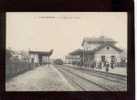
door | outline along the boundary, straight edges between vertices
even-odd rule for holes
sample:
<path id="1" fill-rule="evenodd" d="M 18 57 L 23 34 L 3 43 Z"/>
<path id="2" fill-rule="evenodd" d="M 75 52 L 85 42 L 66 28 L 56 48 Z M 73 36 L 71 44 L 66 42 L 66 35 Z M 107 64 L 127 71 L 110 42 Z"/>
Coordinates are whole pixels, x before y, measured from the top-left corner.
<path id="1" fill-rule="evenodd" d="M 105 56 L 101 56 L 101 62 L 105 62 L 106 60 Z"/>

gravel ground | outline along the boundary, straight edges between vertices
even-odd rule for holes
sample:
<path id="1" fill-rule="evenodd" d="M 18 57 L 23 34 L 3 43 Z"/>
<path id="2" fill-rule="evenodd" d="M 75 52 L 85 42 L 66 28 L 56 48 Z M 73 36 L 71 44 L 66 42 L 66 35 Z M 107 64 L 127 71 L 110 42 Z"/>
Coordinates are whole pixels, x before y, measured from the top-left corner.
<path id="1" fill-rule="evenodd" d="M 27 72 L 23 74 L 17 76 L 10 80 L 11 81 L 6 82 L 6 91 L 71 91 L 75 90 L 74 87 L 72 87 L 64 77 L 54 66 L 50 65 L 51 66 L 41 66 L 33 70 Z"/>
<path id="2" fill-rule="evenodd" d="M 69 80 L 73 79 L 84 88 L 89 91 L 105 91 L 100 88 L 99 88 L 94 84 L 90 84 L 90 83 L 85 81 L 66 71 L 65 70 L 65 74 L 61 73 L 58 69 L 58 68 L 52 65 L 48 66 L 42 66 L 38 67 L 33 70 L 27 72 L 17 76 L 6 82 L 6 91 L 78 91 L 81 89 L 77 88 L 76 83 L 74 86 L 74 83 Z M 106 80 L 105 79 L 90 75 L 85 73 L 78 70 L 73 70 L 72 68 L 66 67 L 64 64 L 63 68 L 71 70 L 72 72 L 77 74 L 78 75 L 83 77 L 84 78 L 92 81 L 109 89 L 111 90 L 109 91 L 126 91 L 127 88 L 126 85 L 110 81 Z M 69 76 L 72 79 L 68 79 Z M 68 77 L 65 77 L 66 76 Z"/>

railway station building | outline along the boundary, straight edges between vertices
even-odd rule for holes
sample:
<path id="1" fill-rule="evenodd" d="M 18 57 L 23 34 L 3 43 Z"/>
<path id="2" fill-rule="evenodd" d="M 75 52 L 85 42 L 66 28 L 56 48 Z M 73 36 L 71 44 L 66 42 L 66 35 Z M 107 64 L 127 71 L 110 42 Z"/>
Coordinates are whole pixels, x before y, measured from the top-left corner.
<path id="1" fill-rule="evenodd" d="M 105 66 L 106 63 L 109 63 L 110 67 L 114 68 L 119 62 L 121 62 L 122 57 L 123 59 L 122 53 L 123 55 L 123 50 L 119 48 L 114 44 L 118 43 L 110 38 L 108 38 L 101 36 L 102 37 L 94 38 L 90 38 L 88 37 L 83 39 L 81 46 L 84 48 L 82 49 L 78 49 L 73 51 L 68 54 L 70 55 L 77 56 L 79 55 L 80 57 L 79 64 L 81 64 L 85 66 L 96 67 L 100 67 L 100 68 L 104 66 Z"/>

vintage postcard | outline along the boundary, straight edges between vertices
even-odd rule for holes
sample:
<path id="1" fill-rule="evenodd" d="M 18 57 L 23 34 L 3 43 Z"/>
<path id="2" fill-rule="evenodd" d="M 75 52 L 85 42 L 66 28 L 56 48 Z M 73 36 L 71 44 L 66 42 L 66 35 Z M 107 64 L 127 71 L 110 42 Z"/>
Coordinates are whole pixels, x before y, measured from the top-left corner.
<path id="1" fill-rule="evenodd" d="M 127 53 L 127 33 L 128 35 L 127 26 L 128 17 L 127 12 L 6 12 L 6 71 L 6 80 L 5 87 L 6 91 L 109 91 L 113 92 L 118 91 L 127 91 L 127 78 L 128 74 Z"/>

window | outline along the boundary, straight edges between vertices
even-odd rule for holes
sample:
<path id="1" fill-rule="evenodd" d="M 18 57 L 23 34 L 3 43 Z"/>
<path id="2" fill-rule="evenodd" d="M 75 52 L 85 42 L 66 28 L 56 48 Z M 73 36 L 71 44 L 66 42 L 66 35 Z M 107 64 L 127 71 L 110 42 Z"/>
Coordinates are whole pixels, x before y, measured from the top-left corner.
<path id="1" fill-rule="evenodd" d="M 107 51 L 108 50 L 111 48 L 107 47 Z"/>
<path id="2" fill-rule="evenodd" d="M 116 61 L 116 57 L 115 56 L 111 56 L 111 62 L 115 62 Z"/>
<path id="3" fill-rule="evenodd" d="M 103 61 L 105 61 L 105 56 L 101 56 L 101 61 L 105 62 Z"/>

